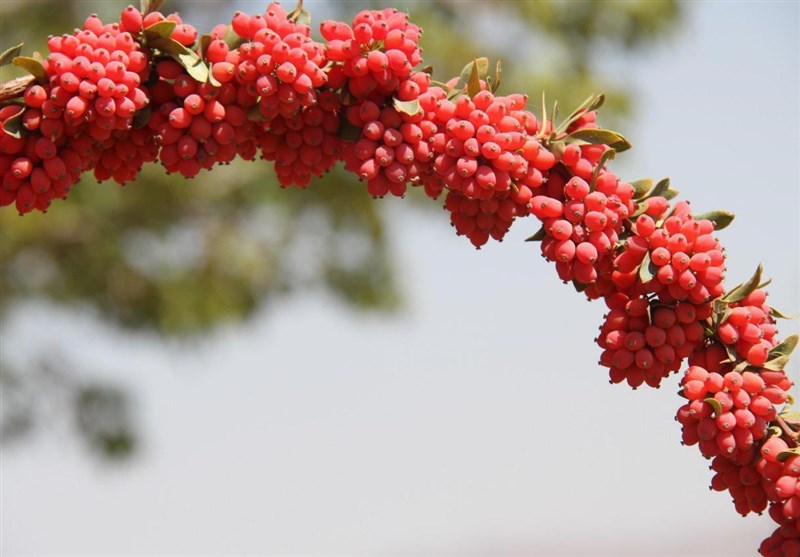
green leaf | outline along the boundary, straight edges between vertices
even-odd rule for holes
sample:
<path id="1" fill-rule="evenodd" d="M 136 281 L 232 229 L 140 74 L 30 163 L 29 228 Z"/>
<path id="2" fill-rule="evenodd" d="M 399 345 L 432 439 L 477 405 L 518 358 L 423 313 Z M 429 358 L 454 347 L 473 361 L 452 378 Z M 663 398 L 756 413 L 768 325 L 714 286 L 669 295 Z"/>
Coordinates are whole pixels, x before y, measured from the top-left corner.
<path id="1" fill-rule="evenodd" d="M 634 199 L 641 199 L 647 196 L 647 193 L 652 189 L 653 185 L 653 180 L 648 178 L 642 179 L 631 182 L 631 185 L 634 189 Z"/>
<path id="2" fill-rule="evenodd" d="M 206 83 L 209 79 L 210 73 L 208 67 L 197 54 L 180 43 L 173 39 L 159 38 L 150 42 L 150 46 L 159 50 L 163 53 L 167 54 L 181 64 L 192 78 L 201 83 Z"/>
<path id="3" fill-rule="evenodd" d="M 24 43 L 21 43 L 18 45 L 10 48 L 4 51 L 0 56 L 0 67 L 10 64 L 15 57 L 18 57 L 21 52 Z"/>
<path id="4" fill-rule="evenodd" d="M 664 178 L 659 181 L 651 191 L 648 197 L 664 197 L 664 194 L 669 190 L 670 180 L 669 178 Z"/>
<path id="5" fill-rule="evenodd" d="M 649 206 L 646 199 L 637 204 L 636 210 L 630 215 L 629 219 L 633 220 L 646 212 Z"/>
<path id="6" fill-rule="evenodd" d="M 657 271 L 657 267 L 652 262 L 651 257 L 649 252 L 647 252 L 639 268 L 639 277 L 642 283 L 647 283 L 652 280 L 655 276 Z"/>
<path id="7" fill-rule="evenodd" d="M 757 269 L 753 276 L 746 282 L 738 285 L 722 297 L 721 300 L 726 303 L 732 303 L 740 301 L 754 291 L 760 283 L 763 270 L 762 264 L 759 264 Z"/>
<path id="8" fill-rule="evenodd" d="M 789 316 L 785 315 L 784 313 L 773 307 L 770 307 L 770 313 L 774 319 L 794 319 L 798 317 L 798 314 L 793 315 Z"/>
<path id="9" fill-rule="evenodd" d="M 145 39 L 148 43 L 160 39 L 169 39 L 177 24 L 176 22 L 169 20 L 163 20 L 148 27 L 143 30 Z"/>
<path id="10" fill-rule="evenodd" d="M 417 99 L 410 101 L 401 101 L 396 98 L 393 98 L 393 106 L 397 112 L 411 116 L 418 114 L 422 109 L 418 100 Z"/>
<path id="11" fill-rule="evenodd" d="M 738 373 L 741 373 L 752 367 L 747 360 L 744 360 L 735 365 L 735 366 L 732 370 Z"/>
<path id="12" fill-rule="evenodd" d="M 721 403 L 713 397 L 710 397 L 703 400 L 707 403 L 713 408 L 714 413 L 718 416 L 723 413 L 723 409 Z"/>
<path id="13" fill-rule="evenodd" d="M 526 242 L 539 241 L 543 240 L 546 236 L 546 232 L 544 226 L 542 226 L 535 234 L 529 237 L 525 240 Z"/>
<path id="14" fill-rule="evenodd" d="M 795 422 L 800 423 L 800 411 L 783 411 L 780 415 L 785 421 L 790 422 Z M 796 423 L 791 425 L 797 425 Z"/>
<path id="15" fill-rule="evenodd" d="M 465 88 L 473 71 L 473 65 L 477 65 L 479 78 L 485 77 L 487 75 L 489 66 L 488 58 L 483 57 L 475 59 L 466 65 L 461 71 L 458 82 L 453 88 L 455 90 L 461 90 Z"/>
<path id="16" fill-rule="evenodd" d="M 600 172 L 602 171 L 607 162 L 615 157 L 616 151 L 613 149 L 606 149 L 601 156 L 595 169 L 592 174 L 590 181 L 591 187 L 593 191 Z"/>
<path id="17" fill-rule="evenodd" d="M 596 95 L 593 94 L 588 97 L 554 130 L 557 135 L 566 131 L 570 125 L 579 119 L 584 113 L 593 111 L 600 107 L 604 101 L 604 94 Z"/>
<path id="18" fill-rule="evenodd" d="M 197 43 L 197 50 L 201 58 L 205 61 L 207 50 L 210 44 L 214 39 L 210 34 L 203 34 L 198 37 Z"/>
<path id="19" fill-rule="evenodd" d="M 143 16 L 153 12 L 158 11 L 163 4 L 164 0 L 140 0 L 140 10 Z"/>
<path id="20" fill-rule="evenodd" d="M 494 82 L 491 89 L 493 93 L 498 90 L 501 82 L 501 77 L 502 71 L 501 62 L 499 59 L 496 63 L 495 72 Z"/>
<path id="21" fill-rule="evenodd" d="M 44 83 L 47 79 L 47 74 L 42 63 L 34 58 L 21 56 L 17 56 L 12 59 L 12 64 L 23 69 L 35 77 L 39 81 Z"/>
<path id="22" fill-rule="evenodd" d="M 241 37 L 234 31 L 232 26 L 228 25 L 223 35 L 222 39 L 231 50 L 235 49 L 242 45 L 245 41 L 245 39 Z"/>
<path id="23" fill-rule="evenodd" d="M 739 357 L 735 349 L 735 346 L 723 344 L 723 348 L 724 347 L 728 356 L 728 363 L 732 363 L 736 362 Z"/>
<path id="24" fill-rule="evenodd" d="M 796 347 L 798 342 L 798 335 L 791 335 L 782 342 L 770 350 L 767 362 L 762 367 L 769 370 L 778 371 L 783 370 L 788 362 L 792 353 Z"/>
<path id="25" fill-rule="evenodd" d="M 719 211 L 712 211 L 693 216 L 695 220 L 708 220 L 714 223 L 715 227 L 715 230 L 721 230 L 729 226 L 736 216 L 728 211 L 717 210 Z"/>
<path id="26" fill-rule="evenodd" d="M 21 109 L 18 113 L 6 119 L 1 128 L 9 135 L 15 138 L 20 139 L 25 134 L 25 130 L 23 126 L 22 117 L 25 111 Z"/>
<path id="27" fill-rule="evenodd" d="M 481 81 L 477 64 L 477 62 L 473 60 L 472 70 L 469 77 L 467 84 L 467 92 L 471 99 L 481 91 Z"/>
<path id="28" fill-rule="evenodd" d="M 618 152 L 622 152 L 631 148 L 631 143 L 620 134 L 611 130 L 597 129 L 581 129 L 573 132 L 564 139 L 566 143 L 575 143 L 579 145 L 593 144 L 606 145 Z"/>
<path id="29" fill-rule="evenodd" d="M 800 446 L 795 448 L 789 449 L 778 454 L 776 458 L 778 462 L 784 462 L 794 455 L 800 455 Z"/>

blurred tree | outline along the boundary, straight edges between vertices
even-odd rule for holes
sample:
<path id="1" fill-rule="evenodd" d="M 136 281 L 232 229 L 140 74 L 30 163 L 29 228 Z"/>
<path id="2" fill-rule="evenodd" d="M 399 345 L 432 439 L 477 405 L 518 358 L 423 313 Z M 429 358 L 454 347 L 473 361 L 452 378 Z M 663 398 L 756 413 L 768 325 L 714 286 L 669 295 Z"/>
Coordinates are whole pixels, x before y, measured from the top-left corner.
<path id="1" fill-rule="evenodd" d="M 323 288 L 355 308 L 387 311 L 396 308 L 400 300 L 386 238 L 381 204 L 373 202 L 357 182 L 337 169 L 304 191 L 279 189 L 267 164 L 235 163 L 189 181 L 165 174 L 159 166 L 147 167 L 135 184 L 122 188 L 85 178 L 66 202 L 57 202 L 47 215 L 31 214 L 21 219 L 5 208 L 0 216 L 0 328 L 8 327 L 10 310 L 34 298 L 62 304 L 90 304 L 107 321 L 119 327 L 153 330 L 171 336 L 203 334 L 219 323 L 244 321 L 261 305 L 282 295 L 311 288 Z M 545 92 L 567 109 L 597 90 L 611 93 L 605 112 L 621 117 L 630 109 L 630 97 L 592 70 L 601 54 L 645 47 L 664 37 L 679 19 L 679 4 L 674 0 L 475 2 L 440 0 L 429 2 L 393 2 L 425 30 L 422 42 L 426 63 L 434 65 L 439 80 L 455 75 L 473 57 L 486 56 L 503 62 L 503 91 Z M 97 382 L 57 358 L 12 361 L 0 352 L 1 440 L 20 439 L 54 414 L 71 413 L 76 430 L 98 454 L 122 458 L 136 447 L 129 394 L 112 385 Z M 92 12 L 107 20 L 115 20 L 125 3 L 73 0 L 3 1 L 0 5 L 0 52 L 24 40 L 27 52 L 45 50 L 46 36 L 70 30 Z M 164 10 L 179 11 L 203 33 L 241 8 L 252 13 L 263 10 L 267 2 L 199 3 L 167 1 Z M 348 20 L 360 9 L 385 7 L 387 3 L 341 2 L 305 2 L 317 22 L 328 16 Z M 15 69 L 0 68 L 0 81 L 16 77 Z M 534 95 L 530 108 L 541 106 Z"/>

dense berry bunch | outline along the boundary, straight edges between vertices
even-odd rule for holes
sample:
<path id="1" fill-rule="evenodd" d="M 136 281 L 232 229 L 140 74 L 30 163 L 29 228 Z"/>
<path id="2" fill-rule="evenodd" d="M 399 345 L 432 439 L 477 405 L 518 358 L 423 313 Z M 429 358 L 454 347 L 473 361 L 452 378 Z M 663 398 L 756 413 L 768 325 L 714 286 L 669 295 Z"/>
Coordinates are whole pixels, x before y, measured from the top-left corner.
<path id="1" fill-rule="evenodd" d="M 306 187 L 313 176 L 321 176 L 332 168 L 341 157 L 342 141 L 336 136 L 340 125 L 338 97 L 327 91 L 320 93 L 320 104 L 304 109 L 290 119 L 279 115 L 265 125 L 259 144 L 262 156 L 265 160 L 274 161 L 276 174 L 280 185 L 286 187 L 293 185 L 302 188 Z"/>
<path id="2" fill-rule="evenodd" d="M 683 442 L 687 445 L 698 444 L 701 452 L 707 459 L 720 455 L 729 457 L 740 451 L 753 449 L 754 444 L 766 436 L 768 423 L 776 417 L 775 405 L 786 402 L 786 394 L 784 390 L 767 383 L 762 375 L 747 371 L 743 372 L 729 371 L 725 373 L 711 372 L 700 366 L 690 366 L 681 381 L 682 393 L 689 401 L 678 411 L 677 418 L 683 427 Z"/>
<path id="3" fill-rule="evenodd" d="M 736 353 L 750 364 L 754 366 L 761 366 L 767 361 L 770 350 L 778 343 L 775 337 L 777 330 L 771 309 L 766 303 L 767 293 L 762 289 L 757 289 L 742 300 L 729 305 L 729 312 L 720 324 L 717 333 L 722 342 L 735 348 Z"/>
<path id="4" fill-rule="evenodd" d="M 708 303 L 697 307 L 689 302 L 682 302 L 673 307 L 664 305 L 641 296 L 630 297 L 620 293 L 606 297 L 606 303 L 610 310 L 601 328 L 597 343 L 604 350 L 600 358 L 600 364 L 608 368 L 612 384 L 626 381 L 633 389 L 644 383 L 657 388 L 663 378 L 679 370 L 683 362 L 701 346 L 705 337 L 704 323 L 711 317 L 712 309 Z"/>
<path id="5" fill-rule="evenodd" d="M 654 226 L 648 214 L 641 217 L 636 222 L 636 237 L 642 239 L 637 242 L 644 247 L 646 241 L 646 250 L 625 250 L 614 263 L 620 268 L 637 268 L 647 256 L 648 265 L 653 275 L 643 286 L 645 291 L 655 293 L 664 302 L 687 300 L 697 304 L 719 297 L 724 293 L 725 255 L 720 243 L 714 235 L 714 223 L 708 219 L 694 220 L 686 202 L 679 202 L 674 207 L 671 215 L 665 218 L 661 226 Z"/>
<path id="6" fill-rule="evenodd" d="M 418 185 L 431 174 L 433 154 L 430 142 L 437 129 L 435 124 L 425 118 L 421 109 L 412 114 L 399 112 L 390 106 L 381 108 L 371 101 L 362 100 L 347 109 L 347 118 L 350 124 L 361 129 L 360 138 L 357 142 L 345 144 L 344 157 L 345 168 L 354 173 L 367 184 L 367 190 L 373 197 L 383 197 L 389 193 L 400 198 L 405 195 L 408 184 Z M 429 81 L 429 74 L 417 73 L 410 78 L 421 87 L 427 89 Z"/>
<path id="7" fill-rule="evenodd" d="M 421 33 L 419 27 L 409 21 L 407 14 L 388 8 L 380 11 L 364 10 L 356 15 L 351 26 L 343 22 L 328 20 L 322 23 L 321 32 L 327 43 L 328 58 L 334 63 L 329 70 L 330 88 L 335 89 L 343 88 L 356 99 L 369 99 L 381 106 L 385 104 L 385 99 L 397 94 L 401 100 L 410 100 L 402 89 L 402 84 L 408 80 L 413 70 L 422 60 L 419 40 Z"/>
<path id="8" fill-rule="evenodd" d="M 249 15 L 239 12 L 235 13 L 231 24 L 234 32 L 245 41 L 238 49 L 231 50 L 221 38 L 212 41 L 206 51 L 206 56 L 211 65 L 211 74 L 220 83 L 234 82 L 244 89 L 241 95 L 248 99 L 248 105 L 256 101 L 261 116 L 268 122 L 279 115 L 291 119 L 304 108 L 317 104 L 318 91 L 327 81 L 327 75 L 323 69 L 327 63 L 325 46 L 310 39 L 310 26 L 293 21 L 280 4 L 274 3 L 269 5 L 264 14 Z"/>
<path id="9" fill-rule="evenodd" d="M 525 109 L 526 97 L 522 95 L 496 96 L 484 88 L 472 98 L 464 94 L 454 101 L 448 99 L 445 91 L 438 87 L 432 87 L 418 98 L 426 119 L 435 124 L 437 131 L 430 139 L 433 155 L 433 172 L 426 179 L 439 180 L 449 192 L 445 206 L 451 213 L 451 221 L 460 235 L 466 235 L 477 248 L 484 244 L 492 237 L 501 241 L 516 216 L 527 216 L 531 212 L 530 202 L 534 191 L 542 186 L 545 176 L 555 162 L 554 156 L 540 144 L 535 135 L 539 130 L 539 124 L 534 115 Z"/>
<path id="10" fill-rule="evenodd" d="M 193 177 L 203 169 L 210 169 L 216 164 L 230 162 L 238 155 L 247 160 L 254 159 L 256 152 L 256 132 L 254 123 L 247 118 L 247 112 L 237 101 L 236 88 L 228 83 L 216 88 L 207 83 L 202 84 L 192 79 L 174 60 L 161 60 L 156 67 L 159 80 L 153 87 L 156 104 L 147 125 L 157 136 L 161 148 L 159 156 L 161 162 L 169 172 L 178 172 L 187 177 Z"/>
<path id="11" fill-rule="evenodd" d="M 621 182 L 617 176 L 609 172 L 602 172 L 593 184 L 578 176 L 571 177 L 563 186 L 563 200 L 544 195 L 534 197 L 531 203 L 531 211 L 543 221 L 545 237 L 541 244 L 542 253 L 547 260 L 555 262 L 559 277 L 566 282 L 573 280 L 584 285 L 596 284 L 602 278 L 601 283 L 587 293 L 593 298 L 614 291 L 610 283 L 614 269 L 611 265 L 624 221 L 636 206 L 633 200 L 634 191 L 630 184 Z M 629 250 L 640 249 L 638 244 L 634 244 L 629 240 Z M 562 181 L 557 177 L 551 176 L 550 182 Z M 616 269 L 621 273 L 629 270 Z"/>

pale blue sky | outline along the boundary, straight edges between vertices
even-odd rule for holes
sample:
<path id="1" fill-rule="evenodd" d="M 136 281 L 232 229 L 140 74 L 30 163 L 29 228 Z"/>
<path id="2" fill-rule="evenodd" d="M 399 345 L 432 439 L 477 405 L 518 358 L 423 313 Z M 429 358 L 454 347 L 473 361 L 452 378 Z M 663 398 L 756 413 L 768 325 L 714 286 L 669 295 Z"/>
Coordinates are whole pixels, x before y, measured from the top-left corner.
<path id="1" fill-rule="evenodd" d="M 477 252 L 453 234 L 444 214 L 430 218 L 389 199 L 391 238 L 409 307 L 392 318 L 358 315 L 319 295 L 285 301 L 247 325 L 224 329 L 204 345 L 178 349 L 102 328 L 89 316 L 34 304 L 5 328 L 2 343 L 19 351 L 50 348 L 134 387 L 146 446 L 140 456 L 122 469 L 97 464 L 66 439 L 51 434 L 2 455 L 2 555 L 222 554 L 750 556 L 774 526 L 767 517 L 739 518 L 726 495 L 708 492 L 709 470 L 696 449 L 680 447 L 680 427 L 671 419 L 680 404 L 675 377 L 656 392 L 609 385 L 593 341 L 604 308 L 588 304 L 560 282 L 532 245 L 521 242 L 536 229 L 534 221 L 517 223 L 506 241 Z M 613 164 L 628 179 L 666 176 L 699 211 L 722 208 L 736 212 L 737 221 L 720 235 L 729 250 L 729 283 L 749 277 L 760 260 L 774 281 L 770 301 L 794 314 L 800 310 L 799 275 L 800 153 L 800 4 L 796 3 L 689 3 L 681 32 L 644 58 L 606 61 L 608 75 L 635 88 L 638 110 L 625 134 L 635 146 Z M 798 330 L 795 322 L 780 326 L 784 335 Z M 41 340 L 42 322 L 53 331 Z"/>

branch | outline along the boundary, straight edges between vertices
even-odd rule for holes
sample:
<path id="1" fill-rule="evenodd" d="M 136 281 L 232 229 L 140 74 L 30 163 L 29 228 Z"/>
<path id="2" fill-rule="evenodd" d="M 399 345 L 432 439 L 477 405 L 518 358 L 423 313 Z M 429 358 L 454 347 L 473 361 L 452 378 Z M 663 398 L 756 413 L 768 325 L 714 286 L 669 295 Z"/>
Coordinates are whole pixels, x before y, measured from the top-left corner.
<path id="1" fill-rule="evenodd" d="M 0 83 L 0 102 L 1 102 L 21 97 L 28 86 L 35 81 L 35 77 L 31 75 L 28 76 L 20 77 L 4 83 Z"/>

